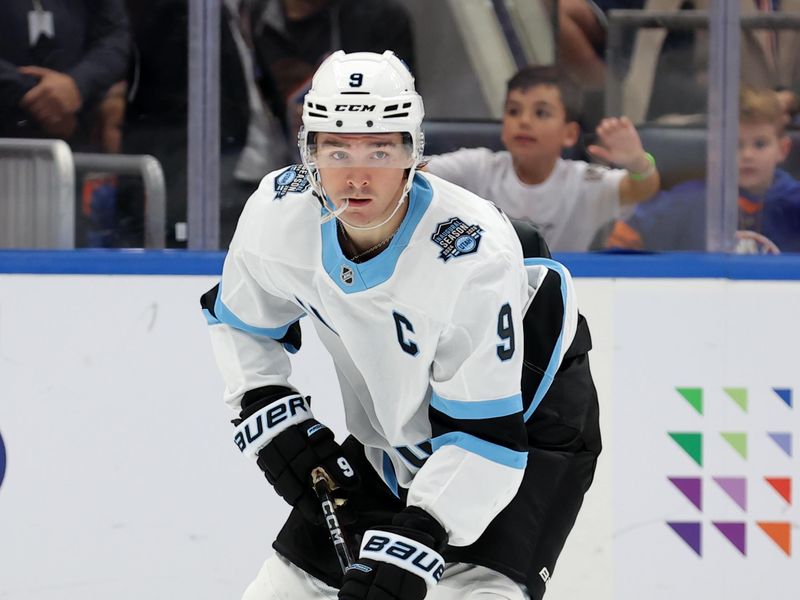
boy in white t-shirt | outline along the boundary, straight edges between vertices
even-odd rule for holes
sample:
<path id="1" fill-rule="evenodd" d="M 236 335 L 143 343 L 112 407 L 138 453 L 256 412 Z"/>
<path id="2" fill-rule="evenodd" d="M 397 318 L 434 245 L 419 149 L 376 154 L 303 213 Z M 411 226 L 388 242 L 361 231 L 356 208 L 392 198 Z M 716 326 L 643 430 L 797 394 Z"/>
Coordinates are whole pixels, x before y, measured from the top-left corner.
<path id="1" fill-rule="evenodd" d="M 580 93 L 577 87 L 554 67 L 533 66 L 522 69 L 509 80 L 503 119 L 502 140 L 508 151 L 494 152 L 486 148 L 464 149 L 430 158 L 425 169 L 492 201 L 512 218 L 528 220 L 539 229 L 553 251 L 584 251 L 590 249 L 599 231 L 619 217 L 620 206 L 645 201 L 658 193 L 660 181 L 653 157 L 644 151 L 638 133 L 630 120 L 624 117 L 604 119 L 597 127 L 597 144 L 588 146 L 588 151 L 602 161 L 622 167 L 615 169 L 582 161 L 561 159 L 562 150 L 577 143 L 580 131 L 577 121 Z"/>

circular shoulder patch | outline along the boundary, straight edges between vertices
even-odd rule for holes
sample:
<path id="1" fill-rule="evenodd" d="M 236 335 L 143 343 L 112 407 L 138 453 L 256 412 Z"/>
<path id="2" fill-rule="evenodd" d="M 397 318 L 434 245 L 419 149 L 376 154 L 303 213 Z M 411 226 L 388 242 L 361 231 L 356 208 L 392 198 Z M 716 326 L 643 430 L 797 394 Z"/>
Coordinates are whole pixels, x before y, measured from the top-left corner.
<path id="1" fill-rule="evenodd" d="M 275 200 L 279 200 L 285 197 L 289 193 L 301 193 L 307 190 L 310 186 L 310 182 L 307 171 L 303 165 L 292 165 L 275 177 L 274 182 Z"/>

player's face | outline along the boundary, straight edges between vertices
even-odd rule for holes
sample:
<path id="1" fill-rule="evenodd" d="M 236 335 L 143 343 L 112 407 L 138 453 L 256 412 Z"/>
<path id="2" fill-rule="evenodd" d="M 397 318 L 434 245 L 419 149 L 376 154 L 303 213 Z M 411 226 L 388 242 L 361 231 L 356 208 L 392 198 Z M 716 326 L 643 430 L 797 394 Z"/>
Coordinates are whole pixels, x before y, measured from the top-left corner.
<path id="1" fill-rule="evenodd" d="M 314 161 L 318 167 L 323 188 L 337 209 L 347 200 L 348 206 L 342 214 L 343 219 L 348 223 L 359 226 L 367 226 L 379 223 L 386 219 L 396 207 L 404 188 L 406 171 L 412 164 L 410 148 L 404 144 L 401 133 L 379 134 L 341 134 L 319 133 L 316 137 L 316 144 L 313 150 Z"/>
<path id="2" fill-rule="evenodd" d="M 789 139 L 785 137 L 779 137 L 774 125 L 767 123 L 740 123 L 738 159 L 739 186 L 750 193 L 761 195 L 767 191 L 772 184 L 777 165 L 785 159 L 789 150 Z"/>
<path id="3" fill-rule="evenodd" d="M 549 85 L 535 85 L 524 90 L 516 89 L 509 92 L 504 109 L 502 136 L 502 141 L 515 159 L 527 161 L 553 161 L 560 155 L 563 148 L 572 146 L 577 140 L 578 128 L 576 123 L 567 121 L 565 109 L 560 97 L 560 93 L 557 87 Z"/>

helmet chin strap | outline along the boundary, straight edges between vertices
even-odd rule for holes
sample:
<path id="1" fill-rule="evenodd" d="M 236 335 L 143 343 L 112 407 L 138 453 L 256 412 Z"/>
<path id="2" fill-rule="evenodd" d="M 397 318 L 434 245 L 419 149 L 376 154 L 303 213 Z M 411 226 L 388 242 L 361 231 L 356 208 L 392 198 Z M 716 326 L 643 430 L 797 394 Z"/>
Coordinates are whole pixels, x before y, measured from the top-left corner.
<path id="1" fill-rule="evenodd" d="M 335 208 L 332 210 L 328 207 L 329 200 L 323 189 L 319 186 L 322 192 L 323 202 L 325 208 L 328 212 L 321 219 L 321 223 L 326 223 L 334 219 L 339 217 L 339 215 L 347 209 L 349 205 L 349 200 L 345 199 L 344 203 L 339 208 Z"/>
<path id="2" fill-rule="evenodd" d="M 348 222 L 342 217 L 337 214 L 337 218 L 344 224 L 350 228 L 360 231 L 367 231 L 376 229 L 381 227 L 390 221 L 398 211 L 405 201 L 406 196 L 404 193 L 397 203 L 394 209 L 391 213 L 385 220 L 378 224 L 370 226 L 360 226 L 354 225 Z M 345 209 L 348 203 L 346 199 L 343 209 L 344 207 Z M 338 214 L 341 211 L 337 210 Z"/>

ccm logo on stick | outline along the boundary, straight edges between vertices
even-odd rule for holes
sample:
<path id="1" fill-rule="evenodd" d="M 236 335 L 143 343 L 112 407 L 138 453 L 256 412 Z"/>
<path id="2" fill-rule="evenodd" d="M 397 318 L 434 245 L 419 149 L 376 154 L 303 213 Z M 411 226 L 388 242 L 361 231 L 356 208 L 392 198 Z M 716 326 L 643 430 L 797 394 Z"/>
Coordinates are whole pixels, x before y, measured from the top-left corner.
<path id="1" fill-rule="evenodd" d="M 298 395 L 279 400 L 263 408 L 249 417 L 237 427 L 234 440 L 238 448 L 245 454 L 254 454 L 268 443 L 272 438 L 291 425 L 304 421 L 312 416 L 302 397 Z"/>
<path id="2" fill-rule="evenodd" d="M 328 500 L 321 503 L 326 522 L 328 526 L 332 540 L 334 544 L 343 544 L 345 543 L 343 535 L 341 530 L 332 504 Z"/>
<path id="3" fill-rule="evenodd" d="M 369 558 L 393 564 L 425 579 L 432 584 L 438 583 L 444 573 L 444 560 L 440 555 L 428 547 L 401 536 L 372 532 L 367 532 L 371 534 L 362 545 L 360 558 Z"/>

